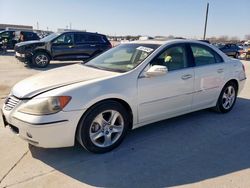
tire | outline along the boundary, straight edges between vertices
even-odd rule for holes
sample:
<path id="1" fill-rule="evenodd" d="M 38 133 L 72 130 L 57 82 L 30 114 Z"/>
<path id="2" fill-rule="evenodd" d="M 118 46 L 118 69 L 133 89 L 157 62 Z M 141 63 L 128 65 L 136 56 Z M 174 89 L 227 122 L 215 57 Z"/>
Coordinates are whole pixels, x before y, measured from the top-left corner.
<path id="1" fill-rule="evenodd" d="M 97 153 L 103 153 L 108 152 L 119 146 L 123 140 L 127 133 L 129 129 L 129 125 L 130 121 L 129 114 L 126 110 L 120 103 L 113 101 L 106 101 L 98 104 L 94 106 L 84 115 L 79 123 L 77 133 L 77 140 L 84 148 L 90 152 Z"/>
<path id="2" fill-rule="evenodd" d="M 215 109 L 218 112 L 222 113 L 226 113 L 232 110 L 232 108 L 233 108 L 237 98 L 237 94 L 238 90 L 237 85 L 233 82 L 228 82 L 223 88 L 217 102 Z"/>
<path id="3" fill-rule="evenodd" d="M 48 54 L 45 52 L 37 52 L 37 54 L 36 52 L 32 58 L 32 64 L 36 67 L 40 68 L 44 68 L 48 66 L 50 62 L 50 58 Z"/>

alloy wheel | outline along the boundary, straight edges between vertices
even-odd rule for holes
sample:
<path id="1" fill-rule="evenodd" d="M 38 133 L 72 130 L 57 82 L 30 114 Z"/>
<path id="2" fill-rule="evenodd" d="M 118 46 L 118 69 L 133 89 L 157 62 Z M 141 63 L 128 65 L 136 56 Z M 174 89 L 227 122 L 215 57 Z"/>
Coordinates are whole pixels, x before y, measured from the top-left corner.
<path id="1" fill-rule="evenodd" d="M 38 55 L 35 59 L 36 65 L 43 66 L 47 64 L 48 62 L 49 61 L 47 56 L 42 54 L 40 55 Z"/>
<path id="2" fill-rule="evenodd" d="M 236 93 L 234 87 L 230 85 L 230 86 L 227 87 L 224 92 L 222 98 L 222 105 L 225 110 L 226 108 L 226 110 L 231 108 L 234 103 L 236 97 Z"/>
<path id="3" fill-rule="evenodd" d="M 122 134 L 124 127 L 124 120 L 122 116 L 118 111 L 114 110 L 107 110 L 102 112 L 94 118 L 90 127 L 89 132 L 90 138 L 93 144 L 99 147 L 108 147 L 112 145 L 119 139 Z"/>

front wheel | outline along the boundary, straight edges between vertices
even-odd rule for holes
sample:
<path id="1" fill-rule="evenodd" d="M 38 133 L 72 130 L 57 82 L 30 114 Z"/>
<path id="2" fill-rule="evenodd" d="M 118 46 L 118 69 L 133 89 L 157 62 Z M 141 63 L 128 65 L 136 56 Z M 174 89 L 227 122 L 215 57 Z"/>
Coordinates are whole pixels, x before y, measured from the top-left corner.
<path id="1" fill-rule="evenodd" d="M 232 110 L 233 107 L 236 101 L 237 95 L 237 87 L 235 83 L 233 82 L 229 82 L 231 83 L 226 84 L 222 90 L 220 95 L 218 101 L 217 100 L 216 110 L 222 113 L 226 113 Z"/>
<path id="2" fill-rule="evenodd" d="M 32 64 L 37 67 L 40 68 L 44 68 L 48 66 L 50 62 L 50 59 L 47 53 L 43 52 L 38 52 L 37 54 L 36 52 L 32 59 Z"/>
<path id="3" fill-rule="evenodd" d="M 128 113 L 124 107 L 120 103 L 113 101 L 108 101 L 96 105 L 92 109 L 88 111 L 82 119 L 79 125 L 77 133 L 77 138 L 80 144 L 90 152 L 99 153 L 104 153 L 110 151 L 119 146 L 124 138 L 128 131 L 129 125 L 129 117 Z"/>

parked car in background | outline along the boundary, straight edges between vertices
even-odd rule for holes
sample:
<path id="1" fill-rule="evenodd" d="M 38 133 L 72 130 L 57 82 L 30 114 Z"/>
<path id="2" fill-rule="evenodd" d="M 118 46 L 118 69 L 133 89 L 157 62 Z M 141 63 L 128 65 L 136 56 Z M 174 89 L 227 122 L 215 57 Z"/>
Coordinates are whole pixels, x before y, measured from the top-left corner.
<path id="1" fill-rule="evenodd" d="M 239 58 L 244 59 L 250 59 L 250 45 L 244 45 L 243 47 L 243 51 L 242 49 L 239 57 Z"/>
<path id="2" fill-rule="evenodd" d="M 35 32 L 29 31 L 23 31 L 7 30 L 3 30 L 5 31 L 0 31 L 0 45 L 5 44 L 7 50 L 8 49 L 14 49 L 15 44 L 19 42 L 29 41 L 34 40 L 40 40 L 40 38 Z"/>
<path id="3" fill-rule="evenodd" d="M 44 68 L 48 66 L 51 60 L 59 60 L 63 61 L 74 60 L 87 60 L 111 48 L 112 46 L 105 35 L 100 34 L 96 33 L 82 32 L 76 31 L 78 32 L 70 32 L 54 33 L 44 38 L 39 41 L 32 41 L 19 43 L 15 45 L 16 58 L 23 62 L 28 63 L 35 66 L 40 68 Z"/>
<path id="4" fill-rule="evenodd" d="M 218 48 L 227 55 L 229 56 L 233 56 L 234 58 L 238 58 L 240 54 L 243 49 L 244 48 L 242 48 L 235 44 L 226 44 L 223 46 Z"/>
<path id="5" fill-rule="evenodd" d="M 37 33 L 29 31 L 20 31 L 19 36 L 18 42 L 21 42 L 35 40 L 40 40 L 40 38 L 37 34 Z"/>
<path id="6" fill-rule="evenodd" d="M 237 96 L 242 89 L 246 79 L 245 70 L 241 61 L 227 57 L 223 52 L 209 44 L 203 42 L 188 40 L 176 40 L 166 41 L 148 40 L 122 44 L 107 51 L 84 64 L 78 64 L 47 71 L 26 79 L 16 84 L 12 89 L 2 108 L 4 125 L 9 127 L 23 139 L 36 146 L 48 148 L 73 146 L 76 140 L 89 151 L 99 153 L 108 152 L 120 144 L 130 129 L 139 127 L 147 124 L 199 110 L 214 107 L 218 112 L 225 113 L 231 111 L 236 101 Z M 62 41 L 61 34 L 56 40 Z M 74 38 L 81 38 L 77 34 Z M 71 35 L 81 33 L 70 33 Z"/>
<path id="7" fill-rule="evenodd" d="M 3 47 L 7 49 L 13 49 L 15 45 L 17 42 L 16 35 L 14 30 L 2 30 L 4 31 L 0 31 L 0 48 L 4 48 Z"/>

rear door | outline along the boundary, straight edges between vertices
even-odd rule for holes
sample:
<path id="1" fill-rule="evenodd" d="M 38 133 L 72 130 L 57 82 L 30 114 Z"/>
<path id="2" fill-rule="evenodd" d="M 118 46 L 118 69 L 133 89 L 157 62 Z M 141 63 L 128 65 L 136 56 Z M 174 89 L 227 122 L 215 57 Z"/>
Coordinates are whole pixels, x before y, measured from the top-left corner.
<path id="1" fill-rule="evenodd" d="M 62 34 L 54 40 L 52 42 L 51 49 L 53 58 L 55 59 L 62 60 L 72 60 L 76 59 L 74 58 L 76 54 L 75 51 L 74 38 L 74 34 L 72 33 L 66 33 Z"/>
<path id="2" fill-rule="evenodd" d="M 190 45 L 195 65 L 194 71 L 195 73 L 195 82 L 194 86 L 195 88 L 193 102 L 193 108 L 196 109 L 201 109 L 210 105 L 217 101 L 217 96 L 219 95 L 221 88 L 221 86 L 224 82 L 224 76 L 227 71 L 227 69 L 224 62 L 220 55 L 210 48 L 204 45 L 198 44 L 192 44 Z"/>
<path id="3" fill-rule="evenodd" d="M 95 43 L 91 41 L 90 34 L 86 33 L 82 33 L 78 32 L 80 33 L 75 33 L 74 37 L 75 43 L 75 51 L 77 55 L 77 58 L 84 60 L 89 58 L 93 56 L 93 55 L 98 49 L 98 45 Z"/>

